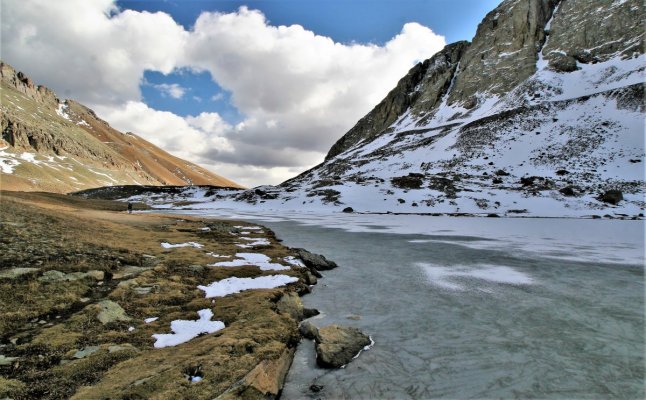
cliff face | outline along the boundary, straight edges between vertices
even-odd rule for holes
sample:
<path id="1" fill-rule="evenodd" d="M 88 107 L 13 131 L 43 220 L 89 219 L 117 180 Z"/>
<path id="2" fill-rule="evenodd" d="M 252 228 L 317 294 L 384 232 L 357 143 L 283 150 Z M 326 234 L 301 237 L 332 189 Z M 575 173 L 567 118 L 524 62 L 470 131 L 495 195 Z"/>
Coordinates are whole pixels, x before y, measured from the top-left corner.
<path id="1" fill-rule="evenodd" d="M 110 127 L 108 123 L 98 118 L 92 110 L 72 100 L 61 102 L 53 92 L 45 87 L 35 85 L 30 78 L 5 63 L 0 62 L 0 73 L 2 93 L 0 124 L 2 131 L 2 142 L 0 148 L 1 188 L 7 190 L 39 190 L 57 192 L 67 192 L 102 186 L 133 184 L 160 185 L 189 185 L 193 184 L 235 187 L 239 185 L 202 168 L 173 156 L 131 133 L 124 134 Z"/>
<path id="2" fill-rule="evenodd" d="M 505 0 L 482 20 L 472 41 L 453 44 L 412 69 L 384 99 L 337 142 L 320 165 L 278 186 L 238 196 L 238 200 L 301 204 L 322 207 L 350 207 L 357 211 L 477 213 L 505 215 L 578 216 L 595 214 L 624 216 L 644 214 L 644 83 L 646 76 L 644 57 L 644 6 L 641 0 Z"/>
<path id="3" fill-rule="evenodd" d="M 330 149 L 326 159 L 331 158 L 362 141 L 369 140 L 376 137 L 392 124 L 412 106 L 420 114 L 429 109 L 433 109 L 437 105 L 448 88 L 460 60 L 469 43 L 463 41 L 447 46 L 431 58 L 413 67 L 405 77 L 400 80 L 395 88 L 368 114 L 364 117 Z"/>

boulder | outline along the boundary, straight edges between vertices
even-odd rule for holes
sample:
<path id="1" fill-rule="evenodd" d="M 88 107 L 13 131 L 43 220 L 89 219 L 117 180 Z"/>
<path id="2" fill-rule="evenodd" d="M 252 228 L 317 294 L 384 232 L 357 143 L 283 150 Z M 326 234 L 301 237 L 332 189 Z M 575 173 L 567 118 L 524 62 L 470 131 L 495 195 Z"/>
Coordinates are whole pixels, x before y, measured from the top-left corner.
<path id="1" fill-rule="evenodd" d="M 355 210 L 351 207 L 347 207 L 343 209 L 342 212 L 347 213 L 353 213 L 354 211 Z"/>
<path id="2" fill-rule="evenodd" d="M 319 331 L 318 328 L 308 321 L 303 321 L 299 326 L 299 332 L 301 336 L 307 339 L 320 341 L 319 335 Z"/>
<path id="3" fill-rule="evenodd" d="M 17 278 L 34 274 L 40 270 L 37 268 L 20 267 L 22 268 L 14 268 L 2 271 L 0 271 L 0 280 L 4 279 L 11 280 L 17 279 Z"/>
<path id="4" fill-rule="evenodd" d="M 102 324 L 107 324 L 112 322 L 121 321 L 129 321 L 132 319 L 127 316 L 124 309 L 117 303 L 113 301 L 109 300 L 103 300 L 97 304 L 100 310 L 97 317 Z"/>
<path id="5" fill-rule="evenodd" d="M 559 190 L 559 192 L 565 196 L 570 197 L 575 196 L 576 194 L 573 187 L 569 186 L 568 186 Z"/>
<path id="6" fill-rule="evenodd" d="M 281 313 L 290 315 L 294 320 L 299 321 L 303 319 L 303 305 L 298 294 L 294 292 L 290 292 L 283 295 L 277 303 L 276 305 L 279 312 Z"/>
<path id="7" fill-rule="evenodd" d="M 621 191 L 619 190 L 609 190 L 597 196 L 597 199 L 603 202 L 611 204 L 616 205 L 621 201 L 623 200 L 623 195 Z"/>
<path id="8" fill-rule="evenodd" d="M 335 325 L 331 325 L 320 329 L 316 345 L 317 361 L 318 365 L 325 368 L 338 368 L 347 364 L 363 349 L 371 344 L 371 339 L 357 328 Z"/>
<path id="9" fill-rule="evenodd" d="M 318 271 L 319 270 L 330 270 L 339 266 L 334 262 L 326 259 L 324 256 L 312 253 L 304 249 L 300 248 L 299 249 L 295 249 L 299 257 L 308 268 L 313 268 Z M 317 276 L 313 270 L 312 273 Z"/>

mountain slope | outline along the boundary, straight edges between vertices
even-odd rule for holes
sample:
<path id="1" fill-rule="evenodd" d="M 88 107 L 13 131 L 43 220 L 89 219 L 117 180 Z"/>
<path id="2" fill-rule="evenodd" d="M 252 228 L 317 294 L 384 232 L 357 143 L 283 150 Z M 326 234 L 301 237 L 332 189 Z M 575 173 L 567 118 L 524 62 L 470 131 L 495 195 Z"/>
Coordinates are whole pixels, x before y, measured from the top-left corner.
<path id="1" fill-rule="evenodd" d="M 122 133 L 110 127 L 108 123 L 98 118 L 92 110 L 72 100 L 61 102 L 53 92 L 43 86 L 35 86 L 31 79 L 7 64 L 0 62 L 1 92 L 1 117 L 2 139 L 0 146 L 1 188 L 7 190 L 67 192 L 95 187 L 131 184 L 160 185 L 210 185 L 228 187 L 241 187 L 238 184 L 195 165 L 173 156 L 132 133 Z"/>

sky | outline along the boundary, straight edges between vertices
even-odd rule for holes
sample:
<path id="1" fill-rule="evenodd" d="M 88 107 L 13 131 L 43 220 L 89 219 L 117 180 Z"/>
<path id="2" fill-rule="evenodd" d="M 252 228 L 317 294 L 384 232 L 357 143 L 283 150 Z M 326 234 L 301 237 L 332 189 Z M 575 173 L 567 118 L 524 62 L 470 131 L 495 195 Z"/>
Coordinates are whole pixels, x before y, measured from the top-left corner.
<path id="1" fill-rule="evenodd" d="M 121 131 L 133 132 L 177 156 L 196 163 L 248 187 L 280 183 L 321 162 L 331 145 L 377 104 L 415 64 L 428 58 L 448 44 L 460 40 L 471 40 L 481 19 L 498 5 L 499 0 L 268 0 L 259 1 L 199 0 L 1 0 L 1 59 L 54 91 L 62 98 L 72 98 L 94 109 L 99 116 Z"/>

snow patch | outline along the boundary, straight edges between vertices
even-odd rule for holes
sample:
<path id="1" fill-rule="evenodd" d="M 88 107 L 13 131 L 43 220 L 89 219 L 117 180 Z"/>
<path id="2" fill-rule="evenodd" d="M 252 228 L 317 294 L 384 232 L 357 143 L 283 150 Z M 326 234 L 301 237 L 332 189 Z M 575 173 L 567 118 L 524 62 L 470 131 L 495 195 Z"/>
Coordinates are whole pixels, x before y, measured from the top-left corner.
<path id="1" fill-rule="evenodd" d="M 153 347 L 160 348 L 171 346 L 175 346 L 179 344 L 187 342 L 196 337 L 202 334 L 208 334 L 216 332 L 225 328 L 224 322 L 218 321 L 210 321 L 214 313 L 209 309 L 203 309 L 198 311 L 199 319 L 194 321 L 192 320 L 175 320 L 171 322 L 171 334 L 153 334 L 152 337 L 156 339 Z"/>
<path id="2" fill-rule="evenodd" d="M 173 248 L 190 247 L 199 248 L 203 248 L 204 246 L 203 245 L 196 242 L 190 242 L 175 244 L 168 243 L 166 242 L 162 242 L 160 246 L 166 249 Z"/>
<path id="3" fill-rule="evenodd" d="M 262 276 L 254 278 L 239 278 L 235 277 L 224 279 L 220 281 L 214 282 L 207 286 L 198 285 L 198 289 L 203 290 L 206 298 L 219 297 L 223 297 L 232 294 L 238 293 L 246 290 L 257 289 L 269 289 L 279 287 L 291 283 L 297 282 L 298 278 L 286 275 L 271 275 L 269 276 Z"/>
<path id="4" fill-rule="evenodd" d="M 261 271 L 278 270 L 289 270 L 291 267 L 276 263 L 271 263 L 269 257 L 260 253 L 236 253 L 237 260 L 235 260 L 215 263 L 208 266 L 223 267 L 235 267 L 251 265 L 252 266 L 257 266 Z"/>

